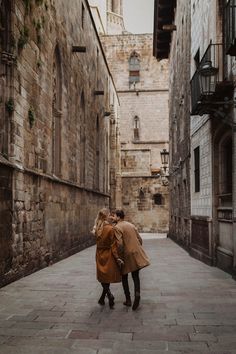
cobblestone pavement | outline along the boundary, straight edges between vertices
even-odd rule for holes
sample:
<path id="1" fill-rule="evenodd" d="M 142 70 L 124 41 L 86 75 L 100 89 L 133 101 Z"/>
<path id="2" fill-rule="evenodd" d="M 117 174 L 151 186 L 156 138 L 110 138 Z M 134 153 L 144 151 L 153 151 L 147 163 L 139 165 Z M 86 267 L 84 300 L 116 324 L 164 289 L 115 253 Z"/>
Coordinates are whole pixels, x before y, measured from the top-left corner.
<path id="1" fill-rule="evenodd" d="M 167 353 L 171 354 L 184 353 L 209 353 L 220 354 L 236 353 L 236 283 L 229 275 L 216 268 L 211 268 L 192 258 L 182 249 L 168 239 L 145 238 L 144 245 L 151 259 L 151 266 L 141 271 L 142 293 L 141 307 L 135 312 L 123 306 L 123 292 L 120 284 L 111 285 L 116 298 L 115 308 L 111 311 L 108 306 L 100 307 L 97 303 L 101 290 L 100 285 L 96 281 L 94 256 L 96 248 L 92 247 L 52 266 L 0 289 L 0 354 L 68 354 L 108 354 L 145 353 L 150 354 Z"/>

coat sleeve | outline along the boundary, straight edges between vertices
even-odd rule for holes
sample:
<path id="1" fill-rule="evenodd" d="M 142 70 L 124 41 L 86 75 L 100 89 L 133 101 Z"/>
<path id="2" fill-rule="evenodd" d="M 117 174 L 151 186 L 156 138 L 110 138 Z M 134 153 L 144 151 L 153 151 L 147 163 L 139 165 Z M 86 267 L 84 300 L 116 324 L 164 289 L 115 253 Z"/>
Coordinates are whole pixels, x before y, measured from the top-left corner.
<path id="1" fill-rule="evenodd" d="M 119 228 L 115 227 L 114 230 L 115 237 L 117 245 L 117 249 L 119 258 L 121 258 L 123 260 L 124 257 L 123 256 L 124 251 L 123 236 L 122 232 Z"/>
<path id="2" fill-rule="evenodd" d="M 140 244 L 142 245 L 143 242 L 141 237 L 137 229 L 136 228 L 135 226 L 135 230 L 136 232 L 137 238 Z"/>
<path id="3" fill-rule="evenodd" d="M 116 240 L 114 229 L 113 229 L 108 233 L 110 234 L 111 246 L 112 253 L 113 255 L 116 260 L 119 258 L 118 250 L 118 246 L 117 239 Z"/>

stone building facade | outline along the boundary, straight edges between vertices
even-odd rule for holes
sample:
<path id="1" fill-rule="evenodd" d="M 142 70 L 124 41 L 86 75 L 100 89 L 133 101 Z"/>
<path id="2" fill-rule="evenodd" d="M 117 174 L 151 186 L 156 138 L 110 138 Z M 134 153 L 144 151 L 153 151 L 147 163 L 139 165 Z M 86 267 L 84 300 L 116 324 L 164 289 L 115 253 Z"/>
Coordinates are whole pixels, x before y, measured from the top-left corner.
<path id="1" fill-rule="evenodd" d="M 164 57 L 168 57 L 171 42 L 170 66 L 175 68 L 178 49 L 175 45 L 179 32 L 179 44 L 184 42 L 187 49 L 186 38 L 190 41 L 190 63 L 185 54 L 182 59 L 182 68 L 178 65 L 177 69 L 186 73 L 190 73 L 190 83 L 191 93 L 186 99 L 191 102 L 189 118 L 190 122 L 190 132 L 184 132 L 186 139 L 190 139 L 190 196 L 186 195 L 186 206 L 190 201 L 191 207 L 191 227 L 190 236 L 188 241 L 190 253 L 194 256 L 211 265 L 215 265 L 231 273 L 235 273 L 236 259 L 236 230 L 235 226 L 236 176 L 235 148 L 236 144 L 235 135 L 235 62 L 236 48 L 235 44 L 236 32 L 234 24 L 236 20 L 236 3 L 231 0 L 193 0 L 184 11 L 182 0 L 164 2 L 168 9 L 168 16 L 157 20 L 158 29 L 162 25 L 163 32 L 167 29 L 176 29 L 176 34 L 164 33 L 162 34 L 166 41 L 166 52 Z M 187 14 L 190 21 L 189 25 L 191 37 L 185 31 L 181 32 Z M 170 110 L 174 111 L 179 105 L 172 100 Z M 171 145 L 174 145 L 175 135 L 171 134 Z M 156 6 L 160 6 L 164 0 L 156 0 Z M 182 123 L 186 122 L 186 115 L 183 115 Z M 163 55 L 159 50 L 158 55 Z"/>
<path id="2" fill-rule="evenodd" d="M 161 162 L 160 151 L 164 148 L 168 149 L 168 134 L 168 61 L 158 63 L 152 55 L 153 36 L 149 34 L 124 34 L 102 36 L 102 41 L 108 62 L 117 88 L 120 101 L 120 122 L 122 189 L 122 206 L 128 218 L 137 225 L 140 231 L 147 232 L 168 232 L 168 210 L 169 206 L 168 187 L 162 185 L 160 174 Z"/>
<path id="3" fill-rule="evenodd" d="M 50 0 L 0 0 L 0 9 L 0 171 L 0 286 L 46 266 L 95 242 L 90 233 L 98 209 L 110 205 L 110 194 L 119 204 L 120 182 L 119 184 L 120 166 L 115 163 L 119 152 L 118 116 L 119 112 L 119 102 L 114 84 L 92 16 L 87 0 L 54 1 Z"/>
<path id="4" fill-rule="evenodd" d="M 197 71 L 205 62 L 205 52 L 209 56 L 213 66 L 217 68 L 216 88 L 219 92 L 218 96 L 213 98 L 213 103 L 207 110 L 200 104 L 196 108 L 193 94 L 197 92 L 193 86 L 192 95 L 191 144 L 192 166 L 196 166 L 197 162 L 196 151 L 199 158 L 200 186 L 197 182 L 198 176 L 194 170 L 191 175 L 191 214 L 192 221 L 191 252 L 211 264 L 215 264 L 225 270 L 232 271 L 234 267 L 236 255 L 235 240 L 236 235 L 233 231 L 234 217 L 235 211 L 233 207 L 235 185 L 236 181 L 233 177 L 233 163 L 235 154 L 233 152 L 233 138 L 234 112 L 232 104 L 227 107 L 218 103 L 227 99 L 232 100 L 234 95 L 235 69 L 235 61 L 228 52 L 227 44 L 228 34 L 226 28 L 230 26 L 231 16 L 236 19 L 235 3 L 231 1 L 192 1 L 191 18 L 191 35 L 192 39 L 191 46 L 191 67 L 192 85 L 194 82 Z"/>
<path id="5" fill-rule="evenodd" d="M 173 29 L 172 38 L 171 42 L 169 32 L 157 33 L 154 42 L 154 51 L 158 60 L 169 57 L 170 62 L 169 71 L 169 160 L 170 204 L 169 236 L 186 248 L 189 248 L 190 238 L 190 222 L 191 218 L 190 207 L 190 118 L 189 114 L 190 110 L 190 66 L 191 32 L 191 0 L 179 0 L 175 12 L 170 10 L 170 4 L 165 3 L 167 7 L 164 9 L 174 21 L 175 25 Z M 157 15 L 162 16 L 159 6 L 163 4 L 156 1 L 156 8 L 155 27 L 159 19 Z M 160 39 L 161 35 L 167 36 L 162 38 L 162 42 L 156 42 Z M 169 45 L 168 49 L 164 53 L 162 49 Z"/>

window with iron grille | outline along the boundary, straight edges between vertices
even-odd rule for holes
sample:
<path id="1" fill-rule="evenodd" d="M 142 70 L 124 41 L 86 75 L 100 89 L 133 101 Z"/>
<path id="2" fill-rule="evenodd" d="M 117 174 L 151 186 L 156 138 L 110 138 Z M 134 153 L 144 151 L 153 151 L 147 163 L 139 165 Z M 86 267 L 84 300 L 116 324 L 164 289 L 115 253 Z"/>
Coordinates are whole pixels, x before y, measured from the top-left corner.
<path id="1" fill-rule="evenodd" d="M 199 192 L 200 190 L 200 148 L 198 145 L 198 147 L 194 149 L 194 170 L 195 188 L 195 192 Z"/>

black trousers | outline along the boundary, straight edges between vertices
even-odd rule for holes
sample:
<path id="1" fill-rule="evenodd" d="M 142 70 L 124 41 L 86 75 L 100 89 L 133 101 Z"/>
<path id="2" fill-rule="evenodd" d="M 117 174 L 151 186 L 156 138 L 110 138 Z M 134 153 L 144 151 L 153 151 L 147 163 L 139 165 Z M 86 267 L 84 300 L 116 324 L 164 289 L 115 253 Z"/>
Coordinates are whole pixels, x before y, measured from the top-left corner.
<path id="1" fill-rule="evenodd" d="M 101 283 L 101 284 L 103 288 L 103 292 L 106 294 L 110 289 L 110 283 Z"/>
<path id="2" fill-rule="evenodd" d="M 139 270 L 137 270 L 131 273 L 134 284 L 134 291 L 135 295 L 140 295 L 140 285 Z M 128 281 L 128 274 L 126 274 L 122 276 L 122 283 L 124 291 L 126 298 L 130 298 L 130 293 Z"/>

